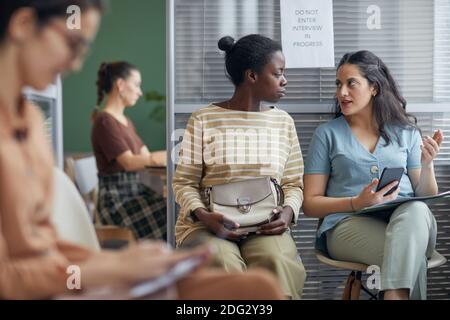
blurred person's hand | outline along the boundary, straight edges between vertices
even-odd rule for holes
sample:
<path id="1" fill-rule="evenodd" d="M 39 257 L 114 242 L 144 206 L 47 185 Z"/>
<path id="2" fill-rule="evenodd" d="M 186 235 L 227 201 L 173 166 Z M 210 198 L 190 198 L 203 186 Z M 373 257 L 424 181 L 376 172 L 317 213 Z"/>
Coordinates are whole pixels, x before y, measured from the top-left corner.
<path id="1" fill-rule="evenodd" d="M 165 243 L 150 241 L 145 241 L 118 252 L 112 252 L 104 251 L 94 255 L 81 266 L 81 273 L 82 287 L 91 288 L 106 286 L 117 287 L 128 287 L 144 280 L 150 280 L 161 276 L 166 273 L 179 262 L 185 259 L 192 258 L 198 258 L 205 264 L 209 259 L 211 255 L 211 250 L 208 246 L 203 246 L 190 250 L 173 251 Z"/>
<path id="2" fill-rule="evenodd" d="M 175 251 L 170 249 L 166 243 L 145 241 L 133 246 L 119 254 L 120 261 L 125 261 L 134 262 L 133 266 L 126 262 L 124 263 L 130 267 L 125 269 L 123 275 L 125 280 L 130 283 L 143 280 L 146 280 L 158 277 L 168 272 L 174 265 L 183 260 L 190 258 L 198 258 L 205 263 L 210 258 L 211 250 L 206 246 L 199 247 L 191 250 L 185 250 Z"/>

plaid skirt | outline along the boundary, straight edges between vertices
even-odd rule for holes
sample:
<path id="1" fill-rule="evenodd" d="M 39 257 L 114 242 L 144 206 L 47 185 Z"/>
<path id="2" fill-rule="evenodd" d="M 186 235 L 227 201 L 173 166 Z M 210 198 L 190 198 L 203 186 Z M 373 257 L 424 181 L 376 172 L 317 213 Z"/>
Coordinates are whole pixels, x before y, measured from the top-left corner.
<path id="1" fill-rule="evenodd" d="M 115 225 L 128 228 L 132 231 L 136 239 L 153 239 L 166 240 L 167 232 L 166 202 L 164 198 L 140 182 L 138 174 L 134 172 L 120 172 L 106 176 L 99 176 L 99 189 L 97 207 L 100 219 L 102 224 L 111 225 Z"/>

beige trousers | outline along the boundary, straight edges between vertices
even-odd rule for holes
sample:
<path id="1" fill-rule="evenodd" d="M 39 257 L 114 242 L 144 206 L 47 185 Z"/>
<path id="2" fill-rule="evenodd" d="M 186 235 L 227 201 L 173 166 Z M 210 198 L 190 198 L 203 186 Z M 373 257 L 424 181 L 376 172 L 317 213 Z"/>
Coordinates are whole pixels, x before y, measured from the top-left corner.
<path id="1" fill-rule="evenodd" d="M 330 255 L 333 259 L 363 263 L 380 267 L 381 271 L 380 279 L 382 291 L 390 289 L 409 289 L 411 299 L 426 299 L 427 281 L 427 258 L 431 257 L 436 243 L 437 228 L 435 218 L 425 203 L 416 201 L 406 203 L 398 207 L 390 216 L 382 218 L 375 218 L 369 215 L 353 216 L 342 221 L 334 228 L 327 232 L 327 247 Z"/>
<path id="2" fill-rule="evenodd" d="M 217 251 L 214 258 L 214 265 L 223 268 L 229 272 L 244 271 L 250 268 L 263 268 L 272 272 L 277 278 L 285 295 L 293 299 L 300 299 L 306 277 L 306 272 L 297 252 L 297 249 L 290 233 L 286 231 L 284 234 L 275 236 L 253 235 L 238 243 L 219 238 L 206 230 L 196 230 L 187 237 L 180 246 L 183 247 L 189 246 L 199 241 L 208 243 L 214 246 Z"/>

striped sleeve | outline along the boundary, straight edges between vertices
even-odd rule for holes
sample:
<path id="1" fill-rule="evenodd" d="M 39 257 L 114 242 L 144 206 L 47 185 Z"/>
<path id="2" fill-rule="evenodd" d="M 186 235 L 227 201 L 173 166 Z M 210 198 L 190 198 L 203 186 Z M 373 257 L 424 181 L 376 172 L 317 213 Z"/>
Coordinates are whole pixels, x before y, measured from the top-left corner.
<path id="1" fill-rule="evenodd" d="M 203 131 L 201 121 L 194 115 L 192 115 L 189 120 L 185 131 L 181 147 L 177 168 L 173 180 L 173 188 L 176 202 L 181 206 L 183 212 L 189 214 L 197 208 L 206 208 L 206 207 L 201 198 L 200 191 L 200 184 L 203 173 L 202 140 Z"/>
<path id="2" fill-rule="evenodd" d="M 302 155 L 294 123 L 291 118 L 290 135 L 290 142 L 291 146 L 288 159 L 285 166 L 281 180 L 281 184 L 285 197 L 283 206 L 289 206 L 293 209 L 294 215 L 294 223 L 298 222 L 297 221 L 302 204 L 303 198 L 303 183 L 302 179 L 304 170 L 304 164 Z"/>

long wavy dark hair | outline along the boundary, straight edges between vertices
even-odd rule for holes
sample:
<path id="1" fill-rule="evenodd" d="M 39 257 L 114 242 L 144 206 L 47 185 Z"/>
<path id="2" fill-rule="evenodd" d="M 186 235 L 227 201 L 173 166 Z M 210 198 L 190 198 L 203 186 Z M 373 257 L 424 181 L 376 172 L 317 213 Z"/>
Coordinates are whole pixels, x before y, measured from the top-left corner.
<path id="1" fill-rule="evenodd" d="M 377 123 L 379 132 L 386 142 L 386 146 L 390 144 L 392 140 L 390 134 L 386 129 L 387 126 L 399 126 L 406 129 L 416 129 L 421 132 L 417 125 L 417 118 L 413 115 L 406 112 L 406 108 L 407 102 L 401 94 L 398 86 L 385 63 L 378 57 L 370 51 L 364 50 L 362 51 L 347 53 L 343 56 L 338 65 L 337 70 L 344 64 L 349 64 L 357 66 L 362 76 L 368 80 L 369 84 L 375 86 L 377 93 L 373 98 L 373 107 L 375 119 Z M 337 97 L 335 97 L 334 110 L 335 114 L 335 118 L 342 116 L 341 108 Z M 397 134 L 393 132 L 398 143 L 401 143 Z"/>

